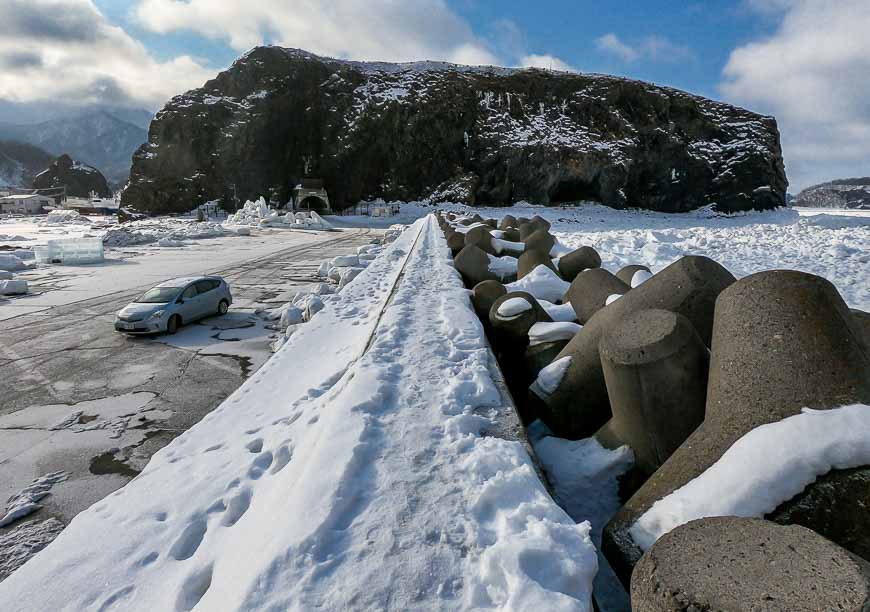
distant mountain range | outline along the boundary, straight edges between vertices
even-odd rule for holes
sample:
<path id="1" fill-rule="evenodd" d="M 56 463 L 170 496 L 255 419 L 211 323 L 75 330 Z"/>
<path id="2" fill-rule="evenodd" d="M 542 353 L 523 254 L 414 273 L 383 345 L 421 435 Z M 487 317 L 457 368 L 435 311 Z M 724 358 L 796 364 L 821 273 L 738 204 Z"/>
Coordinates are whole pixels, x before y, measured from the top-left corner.
<path id="1" fill-rule="evenodd" d="M 870 177 L 839 179 L 812 186 L 800 192 L 796 197 L 793 205 L 801 207 L 827 208 L 864 209 L 870 210 Z"/>
<path id="2" fill-rule="evenodd" d="M 43 171 L 52 163 L 54 156 L 39 148 L 32 145 L 16 141 L 0 140 L 0 187 L 13 187 L 30 186 L 35 175 Z"/>
<path id="3" fill-rule="evenodd" d="M 148 137 L 147 127 L 152 115 L 146 111 L 123 109 L 97 109 L 81 114 L 57 118 L 31 124 L 0 123 L 0 139 L 13 140 L 35 146 L 51 154 L 52 158 L 62 154 L 67 154 L 100 170 L 113 185 L 124 184 L 129 176 L 132 154 Z"/>

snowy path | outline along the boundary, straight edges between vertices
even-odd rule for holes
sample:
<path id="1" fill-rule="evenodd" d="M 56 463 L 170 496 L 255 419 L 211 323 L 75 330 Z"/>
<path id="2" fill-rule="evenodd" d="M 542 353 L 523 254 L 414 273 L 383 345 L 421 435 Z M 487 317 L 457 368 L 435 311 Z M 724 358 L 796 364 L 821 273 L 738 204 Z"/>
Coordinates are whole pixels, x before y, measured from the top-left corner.
<path id="1" fill-rule="evenodd" d="M 342 293 L 342 297 L 300 330 L 259 372 L 203 421 L 157 454 L 142 474 L 123 489 L 79 515 L 52 545 L 0 585 L 2 609 L 136 610 L 389 609 L 589 609 L 589 591 L 596 563 L 586 524 L 576 525 L 545 493 L 522 443 L 484 435 L 502 428 L 504 406 L 489 369 L 490 353 L 434 221 L 426 218 L 406 232 Z"/>

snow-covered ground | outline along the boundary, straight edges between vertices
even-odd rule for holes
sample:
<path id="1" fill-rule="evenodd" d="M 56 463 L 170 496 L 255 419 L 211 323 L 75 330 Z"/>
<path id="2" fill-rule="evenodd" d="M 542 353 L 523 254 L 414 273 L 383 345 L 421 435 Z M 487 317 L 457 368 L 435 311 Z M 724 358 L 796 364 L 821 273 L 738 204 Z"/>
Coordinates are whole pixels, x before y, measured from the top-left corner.
<path id="1" fill-rule="evenodd" d="M 448 204 L 442 208 L 470 214 L 478 213 L 485 217 L 499 218 L 507 214 L 530 217 L 538 214 L 552 223 L 551 231 L 561 243 L 569 247 L 592 246 L 601 254 L 602 267 L 614 272 L 627 264 L 642 264 L 657 272 L 683 255 L 705 255 L 717 261 L 738 277 L 768 269 L 794 269 L 822 276 L 832 282 L 852 309 L 870 310 L 870 214 L 866 211 L 801 209 L 785 209 L 728 216 L 715 214 L 705 210 L 681 214 L 669 214 L 638 210 L 620 211 L 593 204 L 558 208 L 519 205 L 509 208 L 473 208 Z"/>
<path id="2" fill-rule="evenodd" d="M 415 224 L 280 349 L 276 355 L 220 407 L 153 457 L 146 469 L 127 486 L 76 517 L 48 548 L 0 584 L 0 598 L 10 610 L 147 609 L 456 609 L 591 610 L 590 591 L 597 564 L 588 522 L 575 523 L 547 494 L 521 441 L 486 435 L 503 429 L 510 410 L 493 378 L 491 354 L 436 224 L 431 218 Z"/>

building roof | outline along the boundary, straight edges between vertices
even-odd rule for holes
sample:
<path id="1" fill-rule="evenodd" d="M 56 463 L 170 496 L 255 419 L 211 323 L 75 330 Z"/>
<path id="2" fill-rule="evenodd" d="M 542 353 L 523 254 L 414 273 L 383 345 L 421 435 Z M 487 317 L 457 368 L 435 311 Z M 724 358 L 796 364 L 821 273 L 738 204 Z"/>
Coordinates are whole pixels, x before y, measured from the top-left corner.
<path id="1" fill-rule="evenodd" d="M 45 199 L 52 199 L 48 196 L 37 194 L 20 194 L 16 195 L 3 196 L 0 199 L 5 200 L 17 200 L 19 201 L 36 198 Z"/>

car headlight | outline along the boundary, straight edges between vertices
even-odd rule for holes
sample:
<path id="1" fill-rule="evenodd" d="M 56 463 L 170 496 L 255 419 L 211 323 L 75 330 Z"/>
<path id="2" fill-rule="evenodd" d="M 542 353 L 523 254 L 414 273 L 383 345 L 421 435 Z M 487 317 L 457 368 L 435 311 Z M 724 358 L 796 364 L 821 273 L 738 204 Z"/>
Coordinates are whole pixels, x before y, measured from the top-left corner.
<path id="1" fill-rule="evenodd" d="M 158 319 L 164 315 L 165 311 L 166 310 L 159 310 L 150 315 L 149 319 Z"/>

